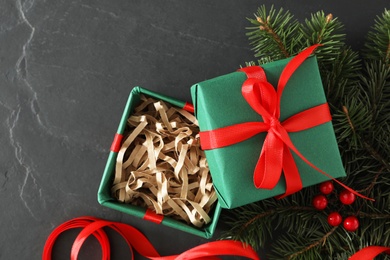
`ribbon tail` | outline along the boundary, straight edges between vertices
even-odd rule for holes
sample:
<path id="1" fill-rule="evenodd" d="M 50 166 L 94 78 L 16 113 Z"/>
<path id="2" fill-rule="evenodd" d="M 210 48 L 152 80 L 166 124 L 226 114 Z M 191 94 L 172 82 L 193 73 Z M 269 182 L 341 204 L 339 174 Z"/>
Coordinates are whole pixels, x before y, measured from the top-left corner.
<path id="1" fill-rule="evenodd" d="M 245 123 L 237 124 L 216 129 L 207 131 L 202 131 L 198 134 L 200 134 L 201 147 L 205 150 L 220 148 L 232 145 L 236 143 L 241 142 L 250 138 L 261 132 L 268 131 L 269 126 L 262 122 L 247 122 Z"/>
<path id="2" fill-rule="evenodd" d="M 283 150 L 284 144 L 273 132 L 269 132 L 266 137 L 263 146 L 259 159 L 254 172 L 254 183 L 256 188 L 272 189 L 276 186 L 279 181 L 282 172 L 283 156 Z"/>
<path id="3" fill-rule="evenodd" d="M 285 86 L 292 75 L 296 70 L 306 59 L 308 57 L 312 54 L 317 47 L 321 46 L 321 44 L 316 44 L 307 48 L 299 53 L 295 56 L 291 60 L 286 66 L 282 72 L 280 76 L 280 79 L 278 83 L 277 89 L 278 95 L 282 95 Z"/>
<path id="4" fill-rule="evenodd" d="M 303 156 L 299 151 L 294 145 L 291 140 L 288 134 L 284 128 L 280 127 L 278 132 L 280 135 L 280 137 L 287 146 L 296 154 L 307 164 L 319 172 L 335 182 L 347 190 L 360 197 L 369 200 L 374 201 L 374 199 L 365 196 L 352 189 L 346 185 L 334 178 L 329 174 L 325 172 L 316 166 Z"/>
<path id="5" fill-rule="evenodd" d="M 282 96 L 283 91 L 288 81 L 292 75 L 296 70 L 306 59 L 308 57 L 312 54 L 317 47 L 321 46 L 321 44 L 316 44 L 309 47 L 302 51 L 293 58 L 286 66 L 283 70 L 280 76 L 280 78 L 277 87 L 278 104 L 279 104 Z M 280 114 L 280 110 L 279 105 L 277 107 L 276 115 L 279 119 Z"/>
<path id="6" fill-rule="evenodd" d="M 289 148 L 285 145 L 283 152 L 283 170 L 286 183 L 286 190 L 284 194 L 276 197 L 279 199 L 281 199 L 292 194 L 301 190 L 303 186 L 302 183 L 301 177 L 293 157 Z"/>

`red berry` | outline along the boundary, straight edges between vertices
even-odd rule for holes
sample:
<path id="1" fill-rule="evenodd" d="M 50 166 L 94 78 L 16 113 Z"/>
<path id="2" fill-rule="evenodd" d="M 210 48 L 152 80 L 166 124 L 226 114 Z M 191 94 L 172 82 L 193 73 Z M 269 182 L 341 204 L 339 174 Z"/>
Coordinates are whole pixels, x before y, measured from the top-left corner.
<path id="1" fill-rule="evenodd" d="M 326 208 L 327 206 L 328 201 L 326 197 L 323 195 L 318 195 L 314 197 L 312 202 L 314 207 L 319 210 L 322 210 Z"/>
<path id="2" fill-rule="evenodd" d="M 343 190 L 340 194 L 339 198 L 341 202 L 345 205 L 348 205 L 352 204 L 355 200 L 356 196 L 351 192 L 347 190 Z"/>
<path id="3" fill-rule="evenodd" d="M 321 183 L 319 187 L 319 188 L 321 192 L 322 193 L 326 195 L 330 194 L 333 190 L 334 189 L 334 185 L 333 185 L 332 181 L 327 181 L 322 183 Z"/>
<path id="4" fill-rule="evenodd" d="M 346 218 L 345 219 L 343 223 L 344 228 L 348 231 L 353 232 L 357 230 L 359 226 L 359 223 L 358 219 L 354 216 L 350 216 Z"/>
<path id="5" fill-rule="evenodd" d="M 337 226 L 341 224 L 342 220 L 342 219 L 341 215 L 337 212 L 333 212 L 329 214 L 327 220 L 329 225 L 333 226 Z"/>

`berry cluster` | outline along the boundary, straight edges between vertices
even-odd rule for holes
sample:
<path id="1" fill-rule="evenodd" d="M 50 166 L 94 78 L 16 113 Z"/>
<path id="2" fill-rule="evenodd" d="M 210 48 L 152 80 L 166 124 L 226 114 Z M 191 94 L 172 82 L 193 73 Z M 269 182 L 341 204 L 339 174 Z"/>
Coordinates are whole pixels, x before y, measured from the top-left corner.
<path id="1" fill-rule="evenodd" d="M 359 226 L 359 222 L 356 216 L 350 216 L 346 217 L 343 221 L 342 217 L 339 212 L 331 212 L 328 216 L 327 220 L 329 225 L 334 226 L 338 226 L 343 222 L 343 227 L 348 231 L 353 232 L 357 230 Z M 319 185 L 320 192 L 323 193 L 314 197 L 312 202 L 314 207 L 318 210 L 324 210 L 328 204 L 328 200 L 326 196 L 332 193 L 334 189 L 333 181 L 327 181 Z M 355 194 L 347 190 L 344 190 L 340 193 L 339 198 L 340 202 L 344 205 L 349 205 L 354 202 L 356 197 Z"/>

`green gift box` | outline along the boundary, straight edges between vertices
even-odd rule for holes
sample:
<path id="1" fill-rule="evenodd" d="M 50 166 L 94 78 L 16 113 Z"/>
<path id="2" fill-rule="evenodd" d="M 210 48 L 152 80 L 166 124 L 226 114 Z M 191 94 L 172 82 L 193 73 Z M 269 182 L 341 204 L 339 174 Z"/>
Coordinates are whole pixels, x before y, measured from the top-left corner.
<path id="1" fill-rule="evenodd" d="M 254 172 L 267 132 L 262 132 L 246 140 L 220 148 L 211 149 L 206 151 L 206 155 L 216 191 L 222 208 L 233 208 L 257 201 L 283 194 L 286 190 L 286 182 L 282 176 L 273 189 L 259 189 L 255 187 L 253 178 Z M 199 126 L 201 131 L 208 131 L 248 122 L 263 122 L 261 114 L 256 113 L 244 98 L 241 92 L 242 85 L 247 78 L 245 73 L 238 71 L 199 83 L 191 87 L 191 93 Z M 280 102 L 280 122 L 298 113 L 327 102 L 325 96 L 318 68 L 316 57 L 311 55 L 293 72 L 285 87 Z M 287 133 L 292 142 L 300 153 L 309 161 L 323 171 L 335 178 L 345 176 L 345 171 L 340 156 L 333 128 L 332 121 L 301 131 Z M 303 187 L 310 186 L 330 179 L 314 169 L 293 152 L 291 152 L 301 178 Z M 286 59 L 262 65 L 268 81 L 275 89 L 283 70 L 291 59 Z M 203 141 L 201 135 L 201 146 Z"/>
<path id="2" fill-rule="evenodd" d="M 111 189 L 115 173 L 115 169 L 116 161 L 121 142 L 121 138 L 125 130 L 127 121 L 133 110 L 140 102 L 141 95 L 149 96 L 157 100 L 161 100 L 179 108 L 184 108 L 189 107 L 187 103 L 154 92 L 140 87 L 136 87 L 132 89 L 125 107 L 118 129 L 111 147 L 107 162 L 104 171 L 98 191 L 98 200 L 101 205 L 150 221 L 161 224 L 205 238 L 211 238 L 215 230 L 221 211 L 221 207 L 218 202 L 216 202 L 213 210 L 210 214 L 212 221 L 208 224 L 200 228 L 195 227 L 175 219 L 156 214 L 147 209 L 129 204 L 121 203 L 111 196 Z"/>

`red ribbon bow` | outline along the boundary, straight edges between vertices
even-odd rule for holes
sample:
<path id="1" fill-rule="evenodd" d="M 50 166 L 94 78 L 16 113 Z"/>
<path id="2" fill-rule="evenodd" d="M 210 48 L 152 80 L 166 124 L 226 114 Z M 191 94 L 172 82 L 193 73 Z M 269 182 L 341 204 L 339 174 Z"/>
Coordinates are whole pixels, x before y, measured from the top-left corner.
<path id="1" fill-rule="evenodd" d="M 200 136 L 202 148 L 206 150 L 228 146 L 245 140 L 261 132 L 267 132 L 260 156 L 254 171 L 254 183 L 257 188 L 273 189 L 279 181 L 283 170 L 286 183 L 286 193 L 279 197 L 284 197 L 302 189 L 302 182 L 298 170 L 291 152 L 291 150 L 310 166 L 326 176 L 334 180 L 334 178 L 314 165 L 303 156 L 294 145 L 289 137 L 288 132 L 293 132 L 302 131 L 322 124 L 332 120 L 327 102 L 306 110 L 294 115 L 280 123 L 280 103 L 283 91 L 288 81 L 294 72 L 319 45 L 319 43 L 306 49 L 293 58 L 286 66 L 282 72 L 277 86 L 277 90 L 267 81 L 264 71 L 259 67 L 249 67 L 239 70 L 247 73 L 248 79 L 242 84 L 242 95 L 251 107 L 255 111 L 262 116 L 264 122 L 248 122 L 220 128 L 208 131 L 201 132 Z M 359 196 L 366 198 L 336 180 L 335 181 Z"/>

